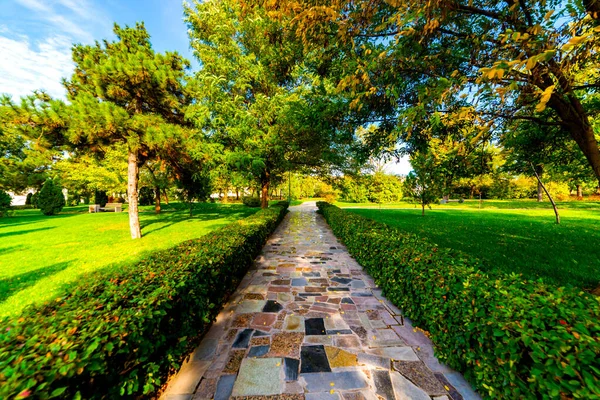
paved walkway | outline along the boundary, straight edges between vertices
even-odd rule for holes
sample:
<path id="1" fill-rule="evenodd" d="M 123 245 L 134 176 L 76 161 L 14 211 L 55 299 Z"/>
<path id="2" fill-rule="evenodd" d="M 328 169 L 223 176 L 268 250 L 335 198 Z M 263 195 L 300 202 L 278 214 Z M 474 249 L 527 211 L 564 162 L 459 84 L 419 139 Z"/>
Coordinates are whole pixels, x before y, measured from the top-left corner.
<path id="1" fill-rule="evenodd" d="M 265 246 L 261 254 L 194 353 L 170 383 L 162 398 L 170 400 L 199 399 L 349 399 L 479 399 L 461 375 L 440 364 L 433 355 L 431 344 L 424 334 L 413 328 L 400 311 L 383 297 L 371 278 L 336 239 L 322 217 L 315 213 L 315 202 L 291 208 L 290 212 Z"/>

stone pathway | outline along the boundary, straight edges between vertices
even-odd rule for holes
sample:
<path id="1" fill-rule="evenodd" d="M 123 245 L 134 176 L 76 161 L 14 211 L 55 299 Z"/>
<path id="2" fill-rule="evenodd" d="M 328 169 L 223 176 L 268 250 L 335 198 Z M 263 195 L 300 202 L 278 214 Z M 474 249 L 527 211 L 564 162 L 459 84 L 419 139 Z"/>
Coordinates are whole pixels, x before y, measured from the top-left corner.
<path id="1" fill-rule="evenodd" d="M 192 399 L 346 399 L 424 399 L 479 399 L 460 374 L 439 363 L 434 356 L 431 343 L 423 333 L 413 327 L 397 308 L 385 299 L 370 277 L 337 240 L 322 217 L 316 213 L 315 202 L 291 208 L 289 213 L 265 246 L 261 254 L 196 350 L 181 370 L 170 382 L 162 398 L 167 400 Z"/>

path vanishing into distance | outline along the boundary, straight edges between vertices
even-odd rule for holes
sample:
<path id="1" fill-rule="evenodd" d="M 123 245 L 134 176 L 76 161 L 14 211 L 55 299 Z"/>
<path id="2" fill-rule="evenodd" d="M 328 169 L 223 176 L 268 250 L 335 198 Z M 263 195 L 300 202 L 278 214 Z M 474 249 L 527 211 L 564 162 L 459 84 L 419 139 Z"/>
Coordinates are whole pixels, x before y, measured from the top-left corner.
<path id="1" fill-rule="evenodd" d="M 383 297 L 372 279 L 337 240 L 321 215 L 317 214 L 314 201 L 290 208 L 288 215 L 270 238 L 258 258 L 197 348 L 169 384 L 161 399 L 171 400 L 196 399 L 346 399 L 424 399 L 480 399 L 460 374 L 439 363 L 433 354 L 432 344 L 422 332 L 414 328 L 396 307 Z"/>

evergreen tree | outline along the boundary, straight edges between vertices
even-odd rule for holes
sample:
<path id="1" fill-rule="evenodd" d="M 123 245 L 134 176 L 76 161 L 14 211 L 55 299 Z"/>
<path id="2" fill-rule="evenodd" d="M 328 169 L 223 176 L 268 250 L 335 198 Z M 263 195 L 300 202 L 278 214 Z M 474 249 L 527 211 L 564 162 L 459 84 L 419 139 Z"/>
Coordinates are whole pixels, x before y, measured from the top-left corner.
<path id="1" fill-rule="evenodd" d="M 139 168 L 160 151 L 179 141 L 183 128 L 185 107 L 188 101 L 185 91 L 186 70 L 190 63 L 175 52 L 157 53 L 152 49 L 149 36 L 143 24 L 138 23 L 135 28 L 115 26 L 114 31 L 118 39 L 113 42 L 105 41 L 91 46 L 75 45 L 73 49 L 73 59 L 75 63 L 75 71 L 70 81 L 64 82 L 72 106 L 68 139 L 77 146 L 99 153 L 106 146 L 122 142 L 127 146 L 128 158 L 127 191 L 129 198 L 129 217 L 131 237 L 135 239 L 141 237 L 138 213 L 138 179 Z"/>
<path id="2" fill-rule="evenodd" d="M 44 184 L 41 189 L 38 196 L 37 203 L 41 211 L 45 215 L 53 215 L 59 213 L 66 204 L 64 196 L 61 187 L 56 185 L 52 179 L 48 179 Z"/>

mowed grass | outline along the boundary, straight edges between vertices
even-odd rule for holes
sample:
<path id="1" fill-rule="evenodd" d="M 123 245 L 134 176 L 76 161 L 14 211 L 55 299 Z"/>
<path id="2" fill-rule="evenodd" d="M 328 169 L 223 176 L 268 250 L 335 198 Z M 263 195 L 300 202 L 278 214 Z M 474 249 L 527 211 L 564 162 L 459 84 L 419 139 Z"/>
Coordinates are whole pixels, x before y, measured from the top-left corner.
<path id="1" fill-rule="evenodd" d="M 258 210 L 239 205 L 207 204 L 196 204 L 193 218 L 189 218 L 189 210 L 181 204 L 172 204 L 160 215 L 153 214 L 152 207 L 143 207 L 140 216 L 143 238 L 139 240 L 130 240 L 127 212 L 88 214 L 87 207 L 66 207 L 60 215 L 48 217 L 41 214 L 39 210 L 19 210 L 14 217 L 0 219 L 0 316 L 18 314 L 26 305 L 52 299 L 59 295 L 66 285 L 76 281 L 84 274 L 103 269 L 110 277 L 110 271 L 131 263 L 154 251 L 171 247 L 185 240 L 197 238 L 238 219 L 252 214 Z"/>
<path id="2" fill-rule="evenodd" d="M 426 209 L 425 216 L 421 216 L 421 209 L 410 205 L 405 208 L 373 208 L 347 209 L 353 212 L 429 239 L 441 247 L 456 249 L 483 260 L 485 269 L 521 273 L 528 279 L 542 278 L 546 282 L 562 286 L 571 285 L 591 290 L 600 284 L 600 203 L 571 202 L 560 205 L 561 224 L 556 226 L 553 212 L 548 203 L 495 201 L 492 208 L 489 200 L 483 209 L 467 206 L 435 207 L 431 210 Z"/>

